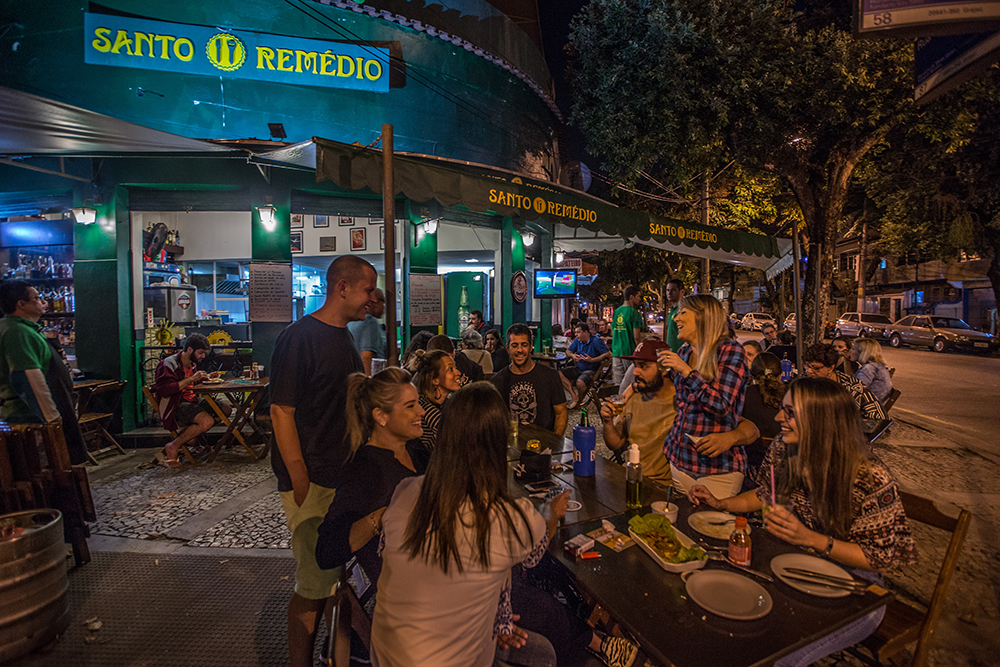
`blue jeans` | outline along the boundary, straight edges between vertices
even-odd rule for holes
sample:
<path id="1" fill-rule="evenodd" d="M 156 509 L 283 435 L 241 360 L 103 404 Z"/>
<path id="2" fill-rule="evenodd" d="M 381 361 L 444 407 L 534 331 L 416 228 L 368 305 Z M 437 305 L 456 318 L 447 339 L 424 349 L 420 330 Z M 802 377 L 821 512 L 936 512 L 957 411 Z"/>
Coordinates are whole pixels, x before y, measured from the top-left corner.
<path id="1" fill-rule="evenodd" d="M 542 635 L 526 630 L 528 637 L 524 646 L 517 648 L 496 649 L 494 667 L 556 667 L 556 654 L 550 642 Z"/>
<path id="2" fill-rule="evenodd" d="M 775 663 L 775 667 L 805 667 L 822 658 L 854 645 L 858 643 L 874 633 L 882 621 L 886 610 L 886 606 L 881 606 L 876 610 L 848 625 L 791 654 L 780 659 Z M 882 577 L 872 572 L 857 570 L 853 570 L 852 574 L 877 584 L 881 585 Z"/>

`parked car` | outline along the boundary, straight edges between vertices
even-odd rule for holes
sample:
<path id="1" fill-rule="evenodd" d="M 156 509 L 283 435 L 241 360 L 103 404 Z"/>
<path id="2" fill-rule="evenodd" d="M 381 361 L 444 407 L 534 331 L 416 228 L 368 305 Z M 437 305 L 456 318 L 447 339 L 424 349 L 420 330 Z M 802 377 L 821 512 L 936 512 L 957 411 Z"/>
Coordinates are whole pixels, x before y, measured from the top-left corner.
<path id="1" fill-rule="evenodd" d="M 886 332 L 890 345 L 897 348 L 905 344 L 916 346 L 928 346 L 935 351 L 942 352 L 952 349 L 964 351 L 993 352 L 998 348 L 998 340 L 989 334 L 973 330 L 964 320 L 949 317 L 921 315 L 909 315 L 892 324 Z"/>
<path id="2" fill-rule="evenodd" d="M 790 313 L 785 319 L 783 325 L 784 329 L 792 333 L 796 333 L 797 329 L 796 313 Z"/>
<path id="3" fill-rule="evenodd" d="M 865 337 L 880 339 L 886 339 L 885 329 L 892 325 L 892 321 L 885 315 L 853 312 L 846 312 L 838 319 L 835 326 L 834 336 Z"/>
<path id="4" fill-rule="evenodd" d="M 728 318 L 729 326 L 735 330 L 738 330 L 742 328 L 742 318 L 739 314 L 735 313 L 729 313 Z"/>
<path id="5" fill-rule="evenodd" d="M 741 329 L 752 331 L 757 331 L 761 329 L 764 324 L 776 325 L 774 318 L 769 314 L 757 312 L 749 312 L 743 318 L 741 324 Z"/>

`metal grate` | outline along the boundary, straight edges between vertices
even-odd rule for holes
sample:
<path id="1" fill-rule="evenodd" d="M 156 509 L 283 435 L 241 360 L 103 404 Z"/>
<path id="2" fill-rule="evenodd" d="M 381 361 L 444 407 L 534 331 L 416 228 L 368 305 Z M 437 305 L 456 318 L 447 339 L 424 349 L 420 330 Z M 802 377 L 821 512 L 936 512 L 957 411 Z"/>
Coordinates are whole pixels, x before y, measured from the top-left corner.
<path id="1" fill-rule="evenodd" d="M 294 561 L 290 558 L 168 555 L 94 552 L 92 562 L 69 573 L 72 621 L 69 630 L 53 644 L 7 667 L 119 666 L 151 667 L 252 665 L 287 667 L 287 604 L 294 585 Z M 96 617 L 103 623 L 97 632 L 89 632 L 83 622 Z"/>

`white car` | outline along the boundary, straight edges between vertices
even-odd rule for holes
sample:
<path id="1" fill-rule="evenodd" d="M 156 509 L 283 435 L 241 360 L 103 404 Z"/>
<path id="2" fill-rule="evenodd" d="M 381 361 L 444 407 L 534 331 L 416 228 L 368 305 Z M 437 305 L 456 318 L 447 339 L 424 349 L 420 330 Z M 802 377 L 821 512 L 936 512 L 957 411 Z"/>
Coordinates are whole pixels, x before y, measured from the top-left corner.
<path id="1" fill-rule="evenodd" d="M 774 318 L 769 314 L 757 312 L 752 312 L 746 314 L 743 318 L 741 325 L 741 329 L 752 331 L 759 331 L 766 324 L 776 325 Z"/>
<path id="2" fill-rule="evenodd" d="M 797 329 L 796 313 L 790 313 L 786 318 L 784 322 L 784 329 L 792 333 L 796 333 Z"/>

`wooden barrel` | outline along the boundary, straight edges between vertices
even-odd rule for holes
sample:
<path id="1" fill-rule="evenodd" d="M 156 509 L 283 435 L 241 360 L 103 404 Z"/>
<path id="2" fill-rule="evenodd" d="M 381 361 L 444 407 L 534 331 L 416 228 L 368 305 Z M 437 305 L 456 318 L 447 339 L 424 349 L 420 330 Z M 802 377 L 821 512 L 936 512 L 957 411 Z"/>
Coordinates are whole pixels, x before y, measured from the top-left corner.
<path id="1" fill-rule="evenodd" d="M 19 512 L 0 516 L 0 663 L 22 656 L 52 641 L 68 627 L 70 620 L 70 611 L 62 514 L 53 508 Z"/>

